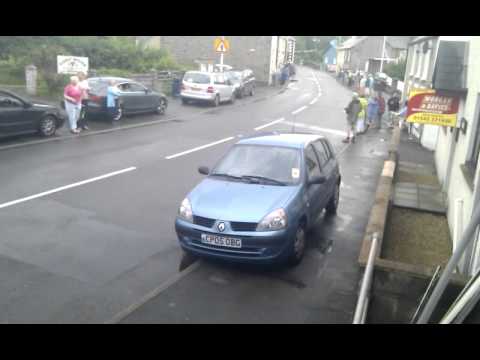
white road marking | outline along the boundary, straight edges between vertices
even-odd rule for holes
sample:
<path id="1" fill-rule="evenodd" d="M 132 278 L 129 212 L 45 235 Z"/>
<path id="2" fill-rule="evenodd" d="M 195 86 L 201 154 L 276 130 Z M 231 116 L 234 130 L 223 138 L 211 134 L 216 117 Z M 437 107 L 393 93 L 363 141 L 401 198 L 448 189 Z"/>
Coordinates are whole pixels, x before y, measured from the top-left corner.
<path id="1" fill-rule="evenodd" d="M 285 124 L 293 126 L 295 123 L 295 127 L 301 127 L 316 131 L 322 132 L 329 133 L 340 136 L 347 136 L 346 132 L 343 131 L 319 127 L 305 124 L 296 122 L 285 122 Z"/>
<path id="2" fill-rule="evenodd" d="M 85 180 L 68 185 L 60 187 L 47 191 L 37 194 L 19 199 L 1 204 L 0 205 L 0 209 L 15 205 L 24 202 L 42 197 L 65 190 L 69 189 L 104 179 L 135 170 L 136 170 L 136 167 L 130 167 L 125 169 L 113 172 L 93 178 Z"/>
<path id="3" fill-rule="evenodd" d="M 197 151 L 229 141 L 234 139 L 236 137 L 230 137 L 214 142 L 198 147 L 179 153 L 175 154 L 165 157 L 165 159 L 169 160 L 175 158 L 192 153 L 193 152 Z"/>
<path id="4" fill-rule="evenodd" d="M 255 131 L 261 130 L 262 129 L 273 125 L 281 122 L 285 120 L 284 118 L 279 118 L 281 119 L 276 120 L 261 126 L 254 128 Z"/>
<path id="5" fill-rule="evenodd" d="M 302 107 L 292 112 L 292 115 L 295 115 L 301 112 L 302 111 L 303 111 L 309 107 L 307 106 L 302 106 Z"/>
<path id="6" fill-rule="evenodd" d="M 318 98 L 313 99 L 310 103 L 310 105 L 314 105 L 318 100 Z"/>

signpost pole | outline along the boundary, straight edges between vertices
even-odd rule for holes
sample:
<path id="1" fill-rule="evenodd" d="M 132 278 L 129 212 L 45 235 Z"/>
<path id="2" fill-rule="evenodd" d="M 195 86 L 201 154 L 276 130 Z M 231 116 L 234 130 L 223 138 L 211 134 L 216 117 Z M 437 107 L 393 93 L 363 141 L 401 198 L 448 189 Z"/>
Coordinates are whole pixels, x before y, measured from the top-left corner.
<path id="1" fill-rule="evenodd" d="M 224 52 L 221 52 L 220 59 L 221 68 L 221 72 L 224 72 L 223 64 L 224 62 Z M 223 36 L 221 36 L 222 42 L 225 40 L 225 37 Z"/>

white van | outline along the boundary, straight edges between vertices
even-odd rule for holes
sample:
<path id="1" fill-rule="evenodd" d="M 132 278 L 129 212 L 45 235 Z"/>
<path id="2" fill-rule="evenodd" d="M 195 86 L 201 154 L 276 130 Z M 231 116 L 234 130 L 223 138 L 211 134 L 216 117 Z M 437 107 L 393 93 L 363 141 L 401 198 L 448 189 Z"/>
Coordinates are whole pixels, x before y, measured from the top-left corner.
<path id="1" fill-rule="evenodd" d="M 191 100 L 210 102 L 212 105 L 217 106 L 223 102 L 228 102 L 233 103 L 235 100 L 234 84 L 230 80 L 224 73 L 214 73 L 195 71 L 190 71 L 185 73 L 182 84 L 182 89 L 180 94 L 183 105 L 184 104 Z"/>

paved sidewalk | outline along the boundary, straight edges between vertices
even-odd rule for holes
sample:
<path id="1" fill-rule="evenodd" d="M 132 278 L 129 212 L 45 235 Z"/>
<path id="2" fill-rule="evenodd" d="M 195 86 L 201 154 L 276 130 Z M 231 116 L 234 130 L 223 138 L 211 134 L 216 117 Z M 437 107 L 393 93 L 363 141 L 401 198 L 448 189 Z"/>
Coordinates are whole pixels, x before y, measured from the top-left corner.
<path id="1" fill-rule="evenodd" d="M 393 202 L 395 206 L 424 211 L 442 214 L 446 214 L 446 197 L 442 190 L 437 177 L 434 161 L 433 152 L 422 147 L 417 139 L 410 140 L 405 130 L 402 134 L 399 149 L 399 164 L 395 184 L 394 198 Z"/>

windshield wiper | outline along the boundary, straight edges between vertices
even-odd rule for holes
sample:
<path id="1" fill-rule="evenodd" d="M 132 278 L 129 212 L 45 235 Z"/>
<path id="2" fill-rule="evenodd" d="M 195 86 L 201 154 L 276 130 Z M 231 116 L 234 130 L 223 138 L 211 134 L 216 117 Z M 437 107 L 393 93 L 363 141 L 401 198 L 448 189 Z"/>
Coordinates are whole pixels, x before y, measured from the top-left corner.
<path id="1" fill-rule="evenodd" d="M 284 186 L 288 185 L 286 183 L 278 180 L 266 177 L 253 175 L 245 175 L 240 178 L 250 180 L 255 180 L 266 181 L 274 183 L 278 185 Z"/>
<path id="2" fill-rule="evenodd" d="M 212 176 L 214 176 L 225 177 L 237 180 L 243 180 L 243 178 L 239 176 L 236 176 L 225 173 L 213 173 L 209 175 Z"/>

